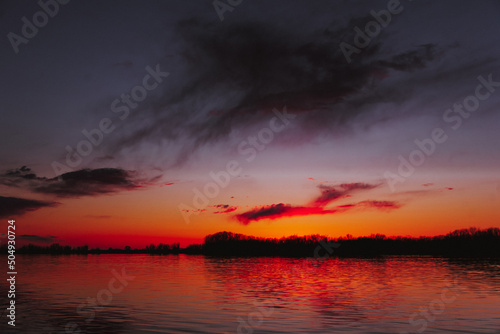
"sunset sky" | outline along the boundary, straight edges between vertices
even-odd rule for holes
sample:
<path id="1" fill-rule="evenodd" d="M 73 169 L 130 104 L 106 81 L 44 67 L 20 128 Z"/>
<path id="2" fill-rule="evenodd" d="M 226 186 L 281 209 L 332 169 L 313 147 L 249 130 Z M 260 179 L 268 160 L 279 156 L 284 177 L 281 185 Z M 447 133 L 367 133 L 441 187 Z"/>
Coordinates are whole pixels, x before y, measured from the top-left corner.
<path id="1" fill-rule="evenodd" d="M 316 234 L 333 236 L 382 234 L 391 235 L 435 235 L 466 227 L 499 227 L 500 205 L 500 3 L 496 1 L 328 1 L 244 1 L 223 12 L 210 1 L 126 1 L 122 2 L 74 1 L 50 7 L 51 12 L 35 33 L 22 25 L 44 18 L 36 13 L 43 10 L 37 2 L 1 1 L 0 6 L 1 55 L 0 190 L 0 233 L 6 234 L 7 219 L 16 219 L 18 241 L 48 244 L 55 242 L 96 247 L 138 247 L 161 242 L 200 243 L 205 235 L 225 231 L 264 237 Z"/>

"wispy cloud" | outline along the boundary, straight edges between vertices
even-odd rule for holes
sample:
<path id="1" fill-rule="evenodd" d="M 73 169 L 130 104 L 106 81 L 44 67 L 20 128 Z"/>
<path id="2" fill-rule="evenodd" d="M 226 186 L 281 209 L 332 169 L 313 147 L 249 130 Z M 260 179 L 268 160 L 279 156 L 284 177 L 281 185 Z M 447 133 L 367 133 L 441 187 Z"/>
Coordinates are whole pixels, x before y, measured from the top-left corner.
<path id="1" fill-rule="evenodd" d="M 48 202 L 36 200 L 28 199 L 13 197 L 6 197 L 0 196 L 0 218 L 9 218 L 15 216 L 24 214 L 28 212 L 34 211 L 44 207 L 52 207 L 60 204 L 56 202 Z"/>
<path id="2" fill-rule="evenodd" d="M 233 212 L 237 210 L 239 208 L 235 206 L 231 206 L 227 204 L 220 204 L 212 206 L 220 210 L 213 212 L 215 214 L 220 214 Z"/>
<path id="3" fill-rule="evenodd" d="M 340 209 L 325 209 L 321 207 L 316 207 L 294 206 L 287 204 L 280 203 L 278 204 L 274 204 L 257 208 L 254 209 L 235 216 L 238 221 L 244 225 L 248 225 L 251 221 L 257 221 L 263 219 L 275 219 L 285 217 L 330 214 L 337 213 Z"/>
<path id="4" fill-rule="evenodd" d="M 379 186 L 365 183 L 351 183 L 332 186 L 320 185 L 318 187 L 322 194 L 316 198 L 306 206 L 294 206 L 290 204 L 286 204 L 280 203 L 258 207 L 243 213 L 234 216 L 241 224 L 246 225 L 253 221 L 257 221 L 263 219 L 276 219 L 284 217 L 333 214 L 340 213 L 354 209 L 372 208 L 382 210 L 398 209 L 401 205 L 393 201 L 387 201 L 367 200 L 355 203 L 340 205 L 329 208 L 325 207 L 329 204 L 343 198 L 351 197 L 353 192 L 360 191 L 367 191 L 375 188 Z"/>
<path id="5" fill-rule="evenodd" d="M 55 236 L 49 236 L 29 235 L 25 234 L 23 235 L 19 235 L 16 237 L 20 240 L 29 241 L 27 242 L 43 243 L 47 243 L 47 244 L 51 243 L 56 242 L 59 238 Z"/>
<path id="6" fill-rule="evenodd" d="M 24 167 L 8 171 L 0 175 L 0 184 L 8 186 L 26 189 L 38 193 L 48 194 L 63 198 L 66 197 L 75 197 L 99 195 L 140 188 L 148 184 L 146 181 L 138 179 L 135 173 L 121 169 L 115 168 L 85 169 L 66 173 L 54 178 L 38 177 L 30 168 L 23 166 Z"/>
<path id="7" fill-rule="evenodd" d="M 382 42 L 374 40 L 363 53 L 363 60 L 347 64 L 338 46 L 344 37 L 353 33 L 352 26 L 359 24 L 363 25 L 374 18 L 367 16 L 356 19 L 341 26 L 333 22 L 322 29 L 309 32 L 300 37 L 292 30 L 278 29 L 272 24 L 243 21 L 228 25 L 192 18 L 179 21 L 175 30 L 184 71 L 174 87 L 167 87 L 161 96 L 149 100 L 147 106 L 139 113 L 131 114 L 131 119 L 141 120 L 145 118 L 158 120 L 154 122 L 132 122 L 108 148 L 111 155 L 140 148 L 145 144 L 168 142 L 170 147 L 182 146 L 164 158 L 169 165 L 177 165 L 189 159 L 193 153 L 202 147 L 227 138 L 234 130 L 242 130 L 266 121 L 271 110 L 286 105 L 291 113 L 300 115 L 298 122 L 299 130 L 310 137 L 322 130 L 332 131 L 332 127 L 343 127 L 367 110 L 362 105 L 403 99 L 400 93 L 367 99 L 364 92 L 391 72 L 409 72 L 426 67 L 432 62 L 439 51 L 435 45 L 429 44 L 388 54 L 379 52 Z"/>
<path id="8" fill-rule="evenodd" d="M 374 189 L 380 185 L 374 185 L 363 183 L 350 183 L 346 184 L 331 186 L 320 184 L 318 187 L 322 194 L 311 203 L 312 206 L 324 206 L 335 200 L 349 196 L 353 192 L 357 190 L 367 190 Z"/>

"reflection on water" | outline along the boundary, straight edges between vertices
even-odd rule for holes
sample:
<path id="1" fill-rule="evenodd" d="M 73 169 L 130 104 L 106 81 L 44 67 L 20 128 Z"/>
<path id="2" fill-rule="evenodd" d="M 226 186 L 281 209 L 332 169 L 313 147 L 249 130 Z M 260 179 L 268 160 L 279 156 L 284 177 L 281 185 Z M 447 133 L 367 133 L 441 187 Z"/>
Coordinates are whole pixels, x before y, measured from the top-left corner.
<path id="1" fill-rule="evenodd" d="M 7 325 L 5 313 L 0 324 L 0 333 L 71 333 L 119 333 L 415 333 L 420 330 L 426 333 L 500 333 L 500 260 L 453 260 L 425 257 L 391 257 L 380 259 L 332 259 L 310 262 L 299 259 L 277 258 L 213 258 L 202 256 L 94 255 L 76 256 L 18 256 L 17 305 L 16 331 Z M 2 281 L 0 285 L 0 302 L 5 306 L 7 285 Z M 133 278 L 122 284 L 116 274 L 122 271 Z"/>

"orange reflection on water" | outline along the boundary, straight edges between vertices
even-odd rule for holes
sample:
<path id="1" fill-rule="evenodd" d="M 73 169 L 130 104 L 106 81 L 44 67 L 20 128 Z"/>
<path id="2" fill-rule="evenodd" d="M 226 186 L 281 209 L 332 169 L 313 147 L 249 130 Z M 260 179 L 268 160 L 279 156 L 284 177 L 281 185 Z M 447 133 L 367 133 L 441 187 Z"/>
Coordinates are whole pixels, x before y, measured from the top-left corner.
<path id="1" fill-rule="evenodd" d="M 320 333 L 344 330 L 363 333 L 371 331 L 394 332 L 410 332 L 418 330 L 423 322 L 410 323 L 410 315 L 417 313 L 415 320 L 423 321 L 419 310 L 428 308 L 456 278 L 461 290 L 454 301 L 445 305 L 445 309 L 425 324 L 431 334 L 436 327 L 450 331 L 461 329 L 466 333 L 478 333 L 482 330 L 496 328 L 500 323 L 497 313 L 500 302 L 500 265 L 498 261 L 480 261 L 450 260 L 426 257 L 394 257 L 374 259 L 344 259 L 310 260 L 287 258 L 218 258 L 201 256 L 97 255 L 83 256 L 19 256 L 19 270 L 23 278 L 18 283 L 18 291 L 19 319 L 19 327 L 24 329 L 50 327 L 60 328 L 71 321 L 89 332 L 103 332 L 132 333 L 144 331 L 161 332 L 198 332 L 211 333 L 236 332 L 242 321 L 254 331 L 285 333 Z M 112 294 L 112 300 L 95 313 L 95 317 L 90 321 L 89 306 L 77 309 L 107 289 L 115 271 L 120 272 L 124 269 L 127 274 L 135 277 L 120 291 Z"/>

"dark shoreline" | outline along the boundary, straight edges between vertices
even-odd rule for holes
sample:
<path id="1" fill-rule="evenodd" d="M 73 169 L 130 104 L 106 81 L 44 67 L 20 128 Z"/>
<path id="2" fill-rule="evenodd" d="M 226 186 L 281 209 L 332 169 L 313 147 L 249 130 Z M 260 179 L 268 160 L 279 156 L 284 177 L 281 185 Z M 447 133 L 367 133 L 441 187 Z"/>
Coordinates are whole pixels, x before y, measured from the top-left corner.
<path id="1" fill-rule="evenodd" d="M 142 254 L 161 255 L 176 254 L 203 255 L 225 257 L 279 257 L 324 259 L 328 257 L 363 258 L 371 258 L 385 256 L 427 256 L 457 258 L 500 258 L 500 228 L 483 229 L 470 228 L 454 231 L 442 236 L 426 237 L 387 237 L 381 234 L 355 238 L 349 236 L 334 238 L 317 235 L 301 236 L 292 236 L 278 239 L 253 237 L 229 232 L 221 232 L 206 236 L 203 244 L 188 245 L 185 249 L 176 243 L 170 245 L 161 243 L 157 245 L 152 244 L 142 249 L 133 249 L 127 246 L 123 249 L 102 249 L 96 248 L 90 249 L 86 246 L 71 247 L 54 244 L 47 246 L 40 246 L 31 244 L 21 247 L 14 252 L 18 254 L 51 254 L 55 255 L 88 254 Z M 7 246 L 3 245 L 0 249 L 1 253 L 8 254 Z"/>

